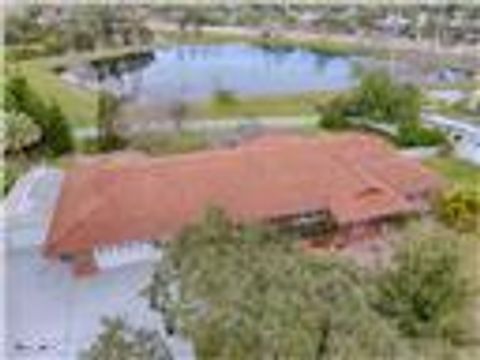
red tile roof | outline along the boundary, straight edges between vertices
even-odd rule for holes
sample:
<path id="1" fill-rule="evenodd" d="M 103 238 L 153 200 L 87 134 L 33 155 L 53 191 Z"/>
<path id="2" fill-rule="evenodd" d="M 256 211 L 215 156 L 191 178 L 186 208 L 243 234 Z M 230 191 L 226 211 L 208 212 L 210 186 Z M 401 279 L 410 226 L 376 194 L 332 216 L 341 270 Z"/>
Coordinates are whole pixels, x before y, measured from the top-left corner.
<path id="1" fill-rule="evenodd" d="M 159 158 L 135 155 L 105 157 L 73 166 L 66 174 L 46 245 L 47 254 L 71 253 L 128 241 L 145 240 L 174 234 L 199 217 L 207 206 L 219 206 L 237 221 L 253 221 L 310 210 L 329 208 L 341 223 L 352 223 L 378 217 L 415 211 L 415 205 L 405 198 L 409 191 L 434 189 L 440 183 L 436 176 L 413 160 L 401 157 L 379 138 L 354 133 L 316 138 L 288 135 L 266 135 L 234 149 L 211 150 Z"/>

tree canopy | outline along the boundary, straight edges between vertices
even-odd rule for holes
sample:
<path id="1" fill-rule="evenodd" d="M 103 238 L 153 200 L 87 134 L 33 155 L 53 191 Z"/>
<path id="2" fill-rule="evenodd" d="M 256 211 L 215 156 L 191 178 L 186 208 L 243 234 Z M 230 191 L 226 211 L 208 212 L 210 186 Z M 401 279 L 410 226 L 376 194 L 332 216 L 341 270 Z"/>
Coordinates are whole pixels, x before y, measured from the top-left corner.
<path id="1" fill-rule="evenodd" d="M 457 339 L 463 335 L 466 330 L 465 317 L 474 293 L 469 272 L 473 269 L 468 267 L 468 250 L 473 250 L 461 235 L 438 224 L 423 223 L 414 225 L 410 230 L 404 232 L 397 250 L 388 269 L 380 274 L 376 288 L 377 294 L 376 303 L 380 312 L 388 318 L 392 319 L 398 328 L 408 337 L 432 338 L 439 337 L 450 340 Z"/>
<path id="2" fill-rule="evenodd" d="M 428 357 L 432 349 L 416 344 L 417 339 L 433 339 L 443 346 L 460 337 L 469 329 L 464 322 L 471 293 L 469 280 L 465 275 L 464 248 L 456 233 L 448 231 L 442 227 L 409 227 L 402 235 L 392 261 L 386 268 L 367 271 L 331 252 L 309 254 L 290 238 L 262 226 L 233 224 L 221 211 L 213 209 L 208 212 L 202 221 L 187 228 L 177 240 L 168 243 L 164 249 L 163 259 L 158 265 L 146 292 L 153 308 L 162 313 L 171 332 L 179 332 L 192 339 L 198 359 L 356 359 L 396 359 L 415 358 L 421 352 L 425 359 L 438 359 L 438 354 Z"/>
<path id="3" fill-rule="evenodd" d="M 103 320 L 103 330 L 94 343 L 86 350 L 80 354 L 80 359 L 85 360 L 174 360 L 160 334 L 156 331 L 133 328 L 129 325 L 119 318 L 107 318 Z"/>
<path id="4" fill-rule="evenodd" d="M 5 130 L 6 150 L 14 152 L 20 151 L 25 148 L 37 143 L 41 137 L 41 133 L 40 129 L 30 117 L 23 113 L 11 112 L 5 112 L 1 112 L 5 120 Z"/>
<path id="5" fill-rule="evenodd" d="M 436 204 L 436 212 L 439 219 L 449 226 L 463 232 L 472 232 L 480 230 L 480 189 L 473 187 L 458 187 L 450 190 L 441 195 Z"/>
<path id="6" fill-rule="evenodd" d="M 415 85 L 398 83 L 385 71 L 367 71 L 361 74 L 360 83 L 355 90 L 357 98 L 358 109 L 361 114 L 375 121 L 397 123 L 418 121 L 421 107 L 421 96 L 420 91 Z"/>
<path id="7" fill-rule="evenodd" d="M 112 6 L 108 4 L 82 4 L 56 8 L 54 12 L 50 6 L 29 5 L 20 11 L 8 13 L 5 20 L 6 26 L 5 41 L 7 45 L 14 45 L 8 49 L 14 58 L 28 58 L 41 55 L 56 54 L 64 52 L 69 49 L 82 50 L 92 50 L 101 46 L 110 46 L 144 44 L 151 42 L 155 36 L 152 31 L 146 24 L 145 14 L 138 7 L 125 4 L 121 6 Z"/>
<path id="8" fill-rule="evenodd" d="M 308 256 L 290 239 L 271 230 L 255 226 L 236 226 L 227 219 L 221 211 L 210 210 L 202 222 L 189 228 L 166 248 L 164 260 L 159 264 L 148 292 L 154 306 L 172 321 L 176 330 L 183 332 L 193 340 L 198 358 L 203 359 L 219 358 L 226 359 L 318 359 L 331 358 L 340 359 L 403 358 L 408 355 L 408 350 L 397 330 L 391 326 L 370 307 L 363 278 L 359 269 L 332 256 Z"/>
<path id="9" fill-rule="evenodd" d="M 70 126 L 60 107 L 53 101 L 49 104 L 38 94 L 34 92 L 28 83 L 27 79 L 20 73 L 16 73 L 9 76 L 6 81 L 4 105 L 6 110 L 10 113 L 20 114 L 24 117 L 28 117 L 40 131 L 41 141 L 44 150 L 50 155 L 57 156 L 70 152 L 73 148 L 73 141 Z"/>
<path id="10" fill-rule="evenodd" d="M 446 141 L 446 137 L 441 131 L 423 126 L 420 120 L 422 97 L 420 89 L 412 84 L 401 83 L 392 78 L 386 71 L 376 70 L 374 71 L 359 71 L 360 81 L 357 87 L 349 94 L 341 94 L 331 100 L 321 111 L 320 126 L 331 129 L 345 129 L 355 127 L 382 132 L 382 125 L 390 129 L 386 135 L 392 138 L 398 145 L 407 147 L 416 146 L 432 146 L 443 145 Z"/>
<path id="11" fill-rule="evenodd" d="M 120 99 L 109 93 L 104 91 L 99 94 L 99 100 L 97 120 L 98 140 L 98 148 L 103 151 L 107 151 L 117 149 L 121 147 L 124 142 L 118 133 L 115 122 L 121 103 Z"/>

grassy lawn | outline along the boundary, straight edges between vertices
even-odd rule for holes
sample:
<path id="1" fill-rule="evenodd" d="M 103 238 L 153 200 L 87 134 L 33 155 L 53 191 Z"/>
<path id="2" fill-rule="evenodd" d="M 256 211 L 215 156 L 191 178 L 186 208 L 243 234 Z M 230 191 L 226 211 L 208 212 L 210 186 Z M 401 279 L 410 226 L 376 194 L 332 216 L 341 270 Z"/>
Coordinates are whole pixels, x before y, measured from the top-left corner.
<path id="1" fill-rule="evenodd" d="M 480 86 L 477 81 L 471 80 L 461 80 L 463 81 L 458 81 L 451 83 L 447 82 L 439 83 L 433 83 L 425 85 L 425 89 L 432 90 L 456 90 L 471 91 L 476 89 Z"/>
<path id="2" fill-rule="evenodd" d="M 157 155 L 180 154 L 205 149 L 209 146 L 208 140 L 203 136 L 197 133 L 187 132 L 181 132 L 177 134 L 153 134 L 134 137 L 129 141 L 128 148 L 134 150 L 142 151 L 150 155 L 159 156 Z"/>
<path id="3" fill-rule="evenodd" d="M 191 104 L 189 112 L 189 117 L 196 118 L 215 119 L 233 117 L 241 117 L 282 116 L 316 115 L 315 107 L 331 99 L 337 93 L 328 91 L 317 91 L 297 94 L 235 98 L 231 103 L 224 103 L 214 99 L 198 104 Z"/>
<path id="4" fill-rule="evenodd" d="M 142 46 L 131 46 L 119 48 L 107 49 L 101 49 L 90 52 L 78 53 L 59 56 L 45 57 L 22 61 L 12 62 L 7 65 L 20 71 L 24 74 L 35 92 L 43 96 L 45 100 L 53 99 L 58 102 L 73 126 L 77 127 L 90 126 L 95 124 L 97 111 L 97 103 L 98 97 L 96 92 L 83 89 L 68 84 L 60 79 L 54 71 L 55 68 L 63 67 L 80 62 L 111 58 L 144 51 L 151 49 L 156 44 L 148 47 Z"/>
<path id="5" fill-rule="evenodd" d="M 40 94 L 47 101 L 54 98 L 58 103 L 73 126 L 78 127 L 93 125 L 95 122 L 97 111 L 97 93 L 74 87 L 64 82 L 41 60 L 33 60 L 17 63 L 17 69 L 24 74 L 30 84 L 36 93 Z"/>
<path id="6" fill-rule="evenodd" d="M 426 165 L 437 171 L 442 175 L 450 182 L 454 185 L 467 186 L 476 186 L 480 187 L 480 168 L 461 160 L 448 157 L 435 157 L 425 161 Z"/>

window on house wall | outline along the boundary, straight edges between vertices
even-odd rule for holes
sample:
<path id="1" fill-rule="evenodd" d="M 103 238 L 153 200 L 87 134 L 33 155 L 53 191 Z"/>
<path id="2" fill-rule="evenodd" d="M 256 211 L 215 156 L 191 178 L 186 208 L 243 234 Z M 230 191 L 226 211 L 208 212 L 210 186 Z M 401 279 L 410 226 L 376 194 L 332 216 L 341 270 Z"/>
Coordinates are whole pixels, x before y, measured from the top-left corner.
<path id="1" fill-rule="evenodd" d="M 65 262 L 69 262 L 73 260 L 74 256 L 71 254 L 60 254 L 59 258 L 60 258 L 61 261 Z"/>
<path id="2" fill-rule="evenodd" d="M 324 236 L 334 231 L 337 227 L 336 221 L 330 211 L 326 210 L 318 210 L 316 211 L 307 211 L 302 213 L 285 215 L 271 219 L 269 222 L 281 232 L 302 238 L 312 238 Z"/>

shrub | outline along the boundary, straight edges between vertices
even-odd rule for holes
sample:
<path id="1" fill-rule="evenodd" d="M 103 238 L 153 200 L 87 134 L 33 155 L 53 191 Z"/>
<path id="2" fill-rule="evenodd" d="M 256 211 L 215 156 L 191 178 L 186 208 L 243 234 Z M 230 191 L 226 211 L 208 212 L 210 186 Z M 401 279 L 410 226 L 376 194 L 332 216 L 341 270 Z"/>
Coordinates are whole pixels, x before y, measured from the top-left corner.
<path id="1" fill-rule="evenodd" d="M 346 117 L 341 111 L 334 109 L 328 109 L 321 117 L 320 123 L 321 127 L 328 129 L 335 130 L 341 130 L 346 129 L 350 127 L 350 123 Z"/>
<path id="2" fill-rule="evenodd" d="M 98 142 L 97 150 L 104 151 L 116 150 L 122 148 L 126 145 L 126 141 L 120 136 L 116 130 L 115 123 L 115 118 L 121 105 L 120 100 L 113 95 L 107 92 L 101 92 L 99 96 L 98 114 L 97 118 Z"/>
<path id="3" fill-rule="evenodd" d="M 353 108 L 353 103 L 350 98 L 343 96 L 337 96 L 327 103 L 323 108 L 319 109 L 321 112 L 320 126 L 327 129 L 337 130 L 348 129 L 351 125 L 348 116 L 352 114 Z"/>
<path id="4" fill-rule="evenodd" d="M 203 149 L 205 149 L 208 145 L 207 139 L 203 136 L 197 133 L 185 132 L 179 132 L 181 133 L 167 134 L 147 134 L 135 136 L 129 139 L 129 147 L 135 150 L 145 152 L 151 155 L 159 155 L 181 153 L 185 153 Z"/>
<path id="5" fill-rule="evenodd" d="M 447 225 L 460 231 L 474 231 L 478 229 L 480 225 L 480 193 L 477 189 L 465 188 L 457 188 L 441 195 L 436 204 L 436 213 L 439 219 Z"/>
<path id="6" fill-rule="evenodd" d="M 237 104 L 238 100 L 233 91 L 225 89 L 220 89 L 215 92 L 214 96 L 214 100 L 218 105 L 227 106 Z"/>
<path id="7" fill-rule="evenodd" d="M 420 121 L 420 117 L 422 102 L 422 98 L 420 90 L 416 86 L 409 84 L 397 85 L 394 92 L 391 116 L 391 121 L 397 124 L 401 124 L 405 122 L 415 122 Z"/>
<path id="8" fill-rule="evenodd" d="M 350 264 L 331 254 L 308 256 L 297 247 L 294 240 L 271 229 L 253 225 L 239 226 L 228 219 L 223 211 L 211 209 L 201 221 L 185 229 L 178 238 L 164 247 L 162 260 L 158 265 L 144 294 L 164 317 L 172 319 L 173 329 L 193 340 L 197 359 L 386 359 L 404 359 L 415 358 L 397 331 L 373 310 L 365 293 L 363 274 L 354 264 Z"/>
<path id="9" fill-rule="evenodd" d="M 24 75 L 18 74 L 14 74 L 7 79 L 5 87 L 5 106 L 8 111 L 13 111 L 25 113 L 33 119 L 36 120 L 45 114 L 43 112 L 45 109 L 43 102 L 31 89 Z"/>
<path id="10" fill-rule="evenodd" d="M 371 119 L 371 120 L 383 122 L 390 120 L 390 115 L 392 111 L 393 100 L 395 91 L 395 87 L 393 82 L 387 72 L 383 71 L 370 71 L 362 75 L 360 83 L 355 92 L 359 100 L 360 111 L 362 115 Z"/>
<path id="11" fill-rule="evenodd" d="M 41 45 L 37 44 L 33 44 L 31 45 L 24 45 L 8 46 L 6 53 L 6 59 L 13 61 L 26 60 L 45 55 L 45 49 Z"/>
<path id="12" fill-rule="evenodd" d="M 102 319 L 102 330 L 94 342 L 90 344 L 88 349 L 83 350 L 79 355 L 79 359 L 84 360 L 101 360 L 112 359 L 121 360 L 148 359 L 169 360 L 174 359 L 165 340 L 159 331 L 139 327 L 135 327 L 118 317 L 116 318 L 106 318 Z"/>
<path id="13" fill-rule="evenodd" d="M 5 120 L 5 134 L 6 150 L 14 152 L 20 151 L 33 145 L 39 142 L 41 138 L 41 131 L 37 124 L 28 116 L 23 113 L 11 112 L 7 112 L 2 114 Z"/>
<path id="14" fill-rule="evenodd" d="M 392 263 L 386 271 L 380 275 L 376 287 L 376 298 L 374 302 L 380 313 L 393 321 L 405 336 L 413 338 L 431 338 L 435 337 L 452 340 L 459 339 L 466 331 L 466 315 L 473 297 L 471 278 L 467 277 L 468 271 L 464 265 L 469 263 L 465 259 L 469 253 L 466 244 L 456 233 L 436 224 L 428 226 L 424 223 L 407 229 L 400 241 Z"/>
<path id="15" fill-rule="evenodd" d="M 20 159 L 16 161 L 9 159 L 5 159 L 2 168 L 2 193 L 5 197 L 14 185 L 18 178 L 20 178 L 26 171 L 28 167 L 25 162 Z"/>
<path id="16" fill-rule="evenodd" d="M 44 51 L 44 55 L 47 55 L 60 54 L 65 51 L 66 51 L 67 44 L 63 42 L 61 36 L 57 34 L 50 34 L 49 36 L 45 36 L 45 37 L 42 42 L 42 44 Z"/>
<path id="17" fill-rule="evenodd" d="M 358 103 L 358 111 L 361 116 L 379 122 L 389 122 L 399 124 L 406 122 L 413 122 L 419 120 L 421 107 L 421 94 L 418 88 L 410 84 L 400 84 L 395 82 L 386 71 L 370 71 L 362 75 L 359 85 L 354 92 Z"/>
<path id="18" fill-rule="evenodd" d="M 52 103 L 48 108 L 46 115 L 46 119 L 42 120 L 46 123 L 44 134 L 45 146 L 47 147 L 47 151 L 52 155 L 57 156 L 73 151 L 73 140 L 70 127 L 63 113 L 57 103 Z"/>
<path id="19" fill-rule="evenodd" d="M 398 132 L 397 136 L 396 141 L 398 145 L 406 147 L 423 146 L 436 146 L 446 144 L 447 141 L 445 136 L 440 130 L 423 127 L 419 122 L 408 121 L 400 124 L 398 128 Z"/>

